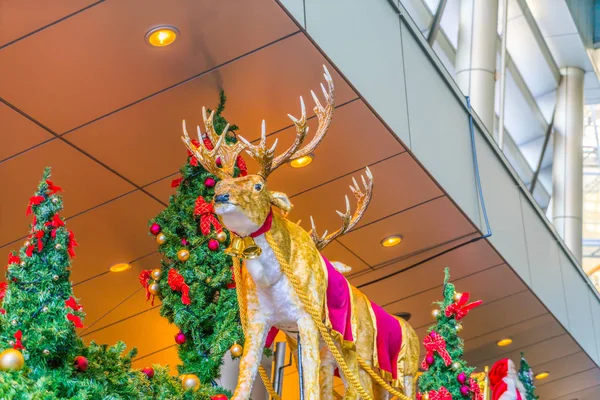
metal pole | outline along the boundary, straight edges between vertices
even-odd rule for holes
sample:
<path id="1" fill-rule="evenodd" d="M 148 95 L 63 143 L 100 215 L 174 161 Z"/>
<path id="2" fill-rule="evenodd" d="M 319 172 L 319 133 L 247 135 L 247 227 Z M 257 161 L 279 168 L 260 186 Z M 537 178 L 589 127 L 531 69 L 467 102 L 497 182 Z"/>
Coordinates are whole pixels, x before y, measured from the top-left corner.
<path id="1" fill-rule="evenodd" d="M 428 36 L 427 41 L 430 46 L 433 46 L 436 37 L 439 30 L 441 20 L 447 1 L 448 0 L 440 0 L 435 14 L 432 23 Z"/>
<path id="2" fill-rule="evenodd" d="M 507 16 L 508 0 L 503 0 L 502 17 L 502 23 L 503 27 L 502 31 L 501 50 L 500 77 L 499 113 L 498 140 L 498 146 L 503 152 L 504 136 L 505 103 L 506 75 L 506 56 L 507 34 Z"/>
<path id="3" fill-rule="evenodd" d="M 274 371 L 273 388 L 281 398 L 282 392 L 283 376 L 284 368 L 286 367 L 285 362 L 286 346 L 286 342 L 277 342 L 274 357 Z"/>
<path id="4" fill-rule="evenodd" d="M 536 169 L 534 173 L 530 187 L 530 193 L 534 194 L 533 193 L 538 180 L 539 172 L 540 174 L 541 167 L 545 154 L 553 128 L 555 115 L 556 111 L 556 104 L 549 124 L 547 128 L 546 134 L 540 156 L 537 165 Z"/>
<path id="5" fill-rule="evenodd" d="M 300 400 L 304 400 L 303 374 L 302 359 L 302 347 L 301 342 L 300 335 L 298 332 L 297 338 L 298 368 L 299 384 L 299 388 Z"/>

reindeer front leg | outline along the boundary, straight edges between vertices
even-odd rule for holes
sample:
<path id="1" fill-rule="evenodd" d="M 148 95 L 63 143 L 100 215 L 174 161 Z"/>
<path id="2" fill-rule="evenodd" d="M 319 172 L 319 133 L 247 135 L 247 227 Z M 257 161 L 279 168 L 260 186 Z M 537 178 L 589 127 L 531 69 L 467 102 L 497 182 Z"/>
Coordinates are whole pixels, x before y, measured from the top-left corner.
<path id="1" fill-rule="evenodd" d="M 302 360 L 304 397 L 307 400 L 319 400 L 319 372 L 320 362 L 319 339 L 319 332 L 309 315 L 301 318 L 298 322 L 298 328 L 299 330 Z"/>
<path id="2" fill-rule="evenodd" d="M 262 351 L 269 328 L 265 322 L 249 322 L 245 334 L 245 338 L 244 351 L 240 363 L 239 374 L 237 386 L 234 394 L 231 400 L 249 400 L 251 393 L 252 385 L 255 379 L 262 356 Z"/>

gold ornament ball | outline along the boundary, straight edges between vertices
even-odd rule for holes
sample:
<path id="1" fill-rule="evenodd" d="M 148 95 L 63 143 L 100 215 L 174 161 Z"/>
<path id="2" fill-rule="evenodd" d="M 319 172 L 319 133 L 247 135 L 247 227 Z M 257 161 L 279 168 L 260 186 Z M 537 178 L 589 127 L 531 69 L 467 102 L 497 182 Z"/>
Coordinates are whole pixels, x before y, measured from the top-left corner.
<path id="1" fill-rule="evenodd" d="M 456 371 L 460 369 L 461 365 L 459 364 L 461 363 L 455 362 L 451 365 L 452 370 Z"/>
<path id="2" fill-rule="evenodd" d="M 156 240 L 159 245 L 161 245 L 165 243 L 167 239 L 165 234 L 164 233 L 160 233 L 156 236 Z"/>
<path id="3" fill-rule="evenodd" d="M 22 266 L 25 266 L 25 261 L 23 261 L 19 264 Z"/>
<path id="4" fill-rule="evenodd" d="M 429 400 L 429 395 L 428 393 L 424 393 L 421 398 L 423 400 Z"/>
<path id="5" fill-rule="evenodd" d="M 440 312 L 440 310 L 438 309 L 434 309 L 431 313 L 431 314 L 433 318 L 437 318 L 439 316 Z"/>
<path id="6" fill-rule="evenodd" d="M 55 245 L 55 248 L 59 250 L 62 249 L 62 245 L 59 243 Z"/>
<path id="7" fill-rule="evenodd" d="M 10 346 L 13 347 L 14 347 L 15 342 L 12 340 L 10 340 L 9 343 Z"/>
<path id="8" fill-rule="evenodd" d="M 182 386 L 186 389 L 191 389 L 196 390 L 200 387 L 200 382 L 197 376 L 193 374 L 187 374 L 182 376 L 181 381 L 182 379 Z"/>
<path id="9" fill-rule="evenodd" d="M 457 301 L 459 301 L 462 295 L 463 294 L 459 292 L 455 292 L 454 296 L 454 300 Z"/>
<path id="10" fill-rule="evenodd" d="M 152 282 L 148 287 L 148 292 L 152 294 L 152 295 L 156 295 L 158 294 L 160 290 L 159 286 L 157 282 Z"/>
<path id="11" fill-rule="evenodd" d="M 227 239 L 227 234 L 225 232 L 221 231 L 222 232 L 218 232 L 216 236 L 217 240 L 222 243 L 223 241 L 224 243 Z"/>
<path id="12" fill-rule="evenodd" d="M 19 370 L 23 368 L 25 362 L 23 356 L 20 351 L 13 349 L 5 349 L 0 355 L 0 369 L 4 371 L 11 370 Z"/>
<path id="13" fill-rule="evenodd" d="M 216 291 L 213 297 L 213 303 L 217 303 L 219 300 L 220 296 L 220 292 L 218 291 Z"/>
<path id="14" fill-rule="evenodd" d="M 12 320 L 11 323 L 14 327 L 15 326 L 17 325 L 17 321 L 16 320 Z"/>
<path id="15" fill-rule="evenodd" d="M 24 246 L 29 246 L 30 245 L 30 241 L 26 241 L 24 244 Z"/>
<path id="16" fill-rule="evenodd" d="M 205 283 L 208 284 L 212 281 L 212 278 L 211 277 L 207 277 L 205 280 Z"/>
<path id="17" fill-rule="evenodd" d="M 242 346 L 236 343 L 230 348 L 230 351 L 233 357 L 239 357 L 242 355 L 243 351 L 243 350 Z"/>
<path id="18" fill-rule="evenodd" d="M 461 332 L 463 329 L 463 325 L 459 323 L 457 323 L 455 327 L 456 331 L 457 332 Z"/>
<path id="19" fill-rule="evenodd" d="M 58 275 L 54 275 L 53 278 L 54 281 L 58 281 L 59 280 L 59 276 Z"/>
<path id="20" fill-rule="evenodd" d="M 50 352 L 48 349 L 44 349 L 43 352 L 43 354 L 47 356 L 48 354 L 49 356 Z"/>
<path id="21" fill-rule="evenodd" d="M 157 269 L 152 270 L 151 275 L 154 280 L 158 280 L 160 279 L 162 275 L 162 271 L 161 270 L 157 268 Z"/>
<path id="22" fill-rule="evenodd" d="M 45 313 L 49 311 L 49 308 L 46 306 L 45 305 L 42 309 L 42 313 L 43 312 Z"/>
<path id="23" fill-rule="evenodd" d="M 188 260 L 190 256 L 190 254 L 188 250 L 186 249 L 181 249 L 183 250 L 179 250 L 179 251 L 177 254 L 179 260 L 184 262 Z"/>

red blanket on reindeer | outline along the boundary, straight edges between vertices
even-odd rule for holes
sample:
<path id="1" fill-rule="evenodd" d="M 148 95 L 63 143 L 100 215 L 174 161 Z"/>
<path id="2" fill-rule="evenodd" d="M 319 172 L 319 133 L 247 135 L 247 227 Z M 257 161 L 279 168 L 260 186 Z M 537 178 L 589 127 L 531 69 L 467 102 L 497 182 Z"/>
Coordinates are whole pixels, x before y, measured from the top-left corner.
<path id="1" fill-rule="evenodd" d="M 403 337 L 402 327 L 397 319 L 389 314 L 380 306 L 370 300 L 370 308 L 371 320 L 375 336 L 373 342 L 376 348 L 373 365 L 379 369 L 383 377 L 396 384 L 398 380 L 398 359 L 401 350 Z M 343 346 L 353 346 L 355 341 L 352 327 L 353 305 L 350 285 L 346 279 L 327 259 L 323 257 L 324 264 L 326 268 L 328 280 L 327 293 L 327 307 L 328 325 L 333 329 L 334 333 Z M 265 347 L 271 346 L 279 330 L 273 327 L 269 333 L 266 342 Z"/>

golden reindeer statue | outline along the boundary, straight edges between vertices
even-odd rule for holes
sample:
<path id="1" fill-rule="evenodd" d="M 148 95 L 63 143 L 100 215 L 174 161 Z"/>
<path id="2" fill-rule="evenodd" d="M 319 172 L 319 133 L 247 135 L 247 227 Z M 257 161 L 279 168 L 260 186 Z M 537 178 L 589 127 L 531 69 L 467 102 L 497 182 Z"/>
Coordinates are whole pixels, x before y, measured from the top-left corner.
<path id="1" fill-rule="evenodd" d="M 413 329 L 404 320 L 391 316 L 351 285 L 342 275 L 343 265 L 327 261 L 320 252 L 328 243 L 352 229 L 363 215 L 371 199 L 373 180 L 368 167 L 362 181 L 364 192 L 355 180 L 350 188 L 357 200 L 357 209 L 353 214 L 346 195 L 346 213 L 338 213 L 342 219 L 342 227 L 333 233 L 319 236 L 313 226 L 311 234 L 285 218 L 292 207 L 287 195 L 267 190 L 267 178 L 276 169 L 288 161 L 311 153 L 323 139 L 329 127 L 334 109 L 334 88 L 329 72 L 325 69 L 326 88 L 321 84 L 326 104 L 322 105 L 312 91 L 318 123 L 315 135 L 307 145 L 302 147 L 308 131 L 304 101 L 300 98 L 302 114 L 299 120 L 289 115 L 296 128 L 296 138 L 292 145 L 279 156 L 275 156 L 276 141 L 272 147 L 267 148 L 265 122 L 262 123 L 262 138 L 256 146 L 241 138 L 234 144 L 225 143 L 228 127 L 219 135 L 213 127 L 213 113 L 209 116 L 203 111 L 206 134 L 214 146 L 206 147 L 202 132 L 198 129 L 200 146 L 196 146 L 189 137 L 183 123 L 184 142 L 204 168 L 221 179 L 215 189 L 214 203 L 216 212 L 233 237 L 228 251 L 234 255 L 234 272 L 236 279 L 241 320 L 245 333 L 245 343 L 237 386 L 232 400 L 249 400 L 252 385 L 258 370 L 263 380 L 269 381 L 264 370 L 259 371 L 259 362 L 267 337 L 280 330 L 285 332 L 291 347 L 295 346 L 294 336 L 300 335 L 304 394 L 306 400 L 333 399 L 333 380 L 336 367 L 340 370 L 346 386 L 345 399 L 387 399 L 389 392 L 405 400 L 414 397 L 414 378 L 418 369 L 419 341 Z M 234 178 L 234 168 L 238 156 L 244 150 L 259 163 L 260 170 L 257 174 Z M 244 257 L 243 269 L 238 261 Z"/>

